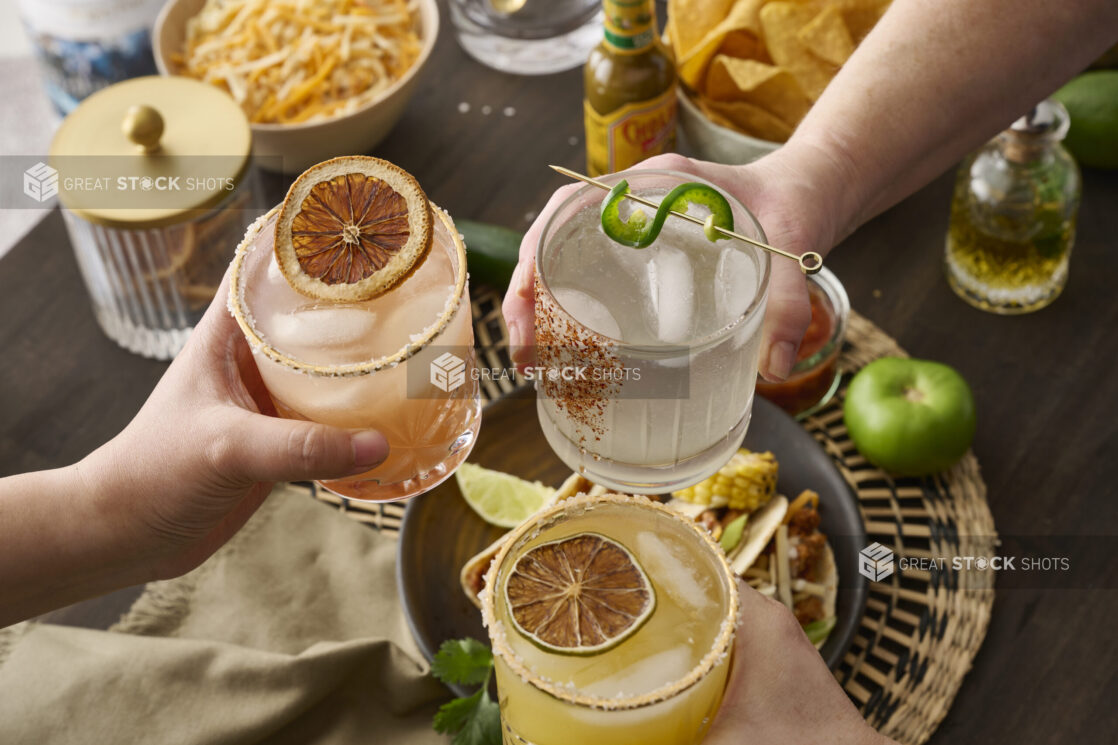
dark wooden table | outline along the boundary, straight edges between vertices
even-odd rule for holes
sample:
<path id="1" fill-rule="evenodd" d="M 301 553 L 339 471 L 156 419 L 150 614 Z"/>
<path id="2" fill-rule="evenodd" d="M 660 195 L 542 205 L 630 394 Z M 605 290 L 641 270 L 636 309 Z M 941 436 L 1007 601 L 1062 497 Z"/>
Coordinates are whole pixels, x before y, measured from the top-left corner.
<path id="1" fill-rule="evenodd" d="M 945 176 L 855 233 L 828 261 L 846 285 L 854 307 L 896 338 L 912 355 L 945 361 L 959 369 L 974 386 L 981 421 L 975 445 L 999 532 L 1005 537 L 1066 536 L 1083 544 L 1095 567 L 1071 589 L 1000 586 L 989 634 L 950 714 L 931 742 L 1112 743 L 1118 728 L 1118 708 L 1113 706 L 1118 650 L 1113 629 L 1118 613 L 1118 428 L 1118 346 L 1116 342 L 1118 271 L 1118 173 L 1088 172 L 1069 286 L 1057 303 L 1038 314 L 1009 319 L 980 313 L 954 298 L 940 271 L 951 179 Z M 93 318 L 60 216 L 55 212 L 25 237 L 0 266 L 0 476 L 72 463 L 115 434 L 130 420 L 166 366 L 123 351 L 102 335 Z M 433 200 L 454 215 L 525 229 L 562 179 L 545 166 L 550 163 L 583 168 L 580 73 L 543 77 L 513 77 L 486 69 L 463 54 L 445 29 L 433 62 L 403 120 L 375 152 L 414 173 Z M 63 611 L 53 619 L 85 625 L 106 625 L 110 619 Z M 273 177 L 266 183 L 277 201 L 287 180 Z"/>

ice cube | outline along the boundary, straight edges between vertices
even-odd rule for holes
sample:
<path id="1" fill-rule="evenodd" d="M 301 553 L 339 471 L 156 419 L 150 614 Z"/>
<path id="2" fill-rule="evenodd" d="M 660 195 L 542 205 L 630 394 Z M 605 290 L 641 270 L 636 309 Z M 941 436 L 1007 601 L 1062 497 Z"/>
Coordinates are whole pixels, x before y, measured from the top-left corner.
<path id="1" fill-rule="evenodd" d="M 363 377 L 350 378 L 314 379 L 310 387 L 303 383 L 299 390 L 293 392 L 298 398 L 293 397 L 292 403 L 302 415 L 314 421 L 332 424 L 336 426 L 367 427 L 370 420 L 368 416 L 354 416 L 359 412 L 367 412 L 370 407 L 370 391 L 367 380 Z"/>
<path id="2" fill-rule="evenodd" d="M 618 322 L 605 304 L 596 298 L 582 291 L 564 287 L 560 287 L 553 290 L 553 294 L 560 305 L 564 309 L 577 321 L 593 331 L 611 338 L 619 338 L 621 334 Z"/>
<path id="3" fill-rule="evenodd" d="M 734 246 L 727 246 L 720 254 L 716 270 L 714 293 L 716 312 L 715 324 L 722 326 L 741 316 L 755 297 L 755 271 L 753 263 L 748 256 Z"/>
<path id="4" fill-rule="evenodd" d="M 423 263 L 405 280 L 385 296 L 393 302 L 406 303 L 417 297 L 425 295 L 437 295 L 445 302 L 446 298 L 451 295 L 455 284 L 456 273 L 449 254 L 439 246 L 433 246 Z"/>
<path id="5" fill-rule="evenodd" d="M 279 267 L 276 259 L 274 253 L 269 255 L 266 275 L 269 285 L 283 284 L 287 284 L 286 278 L 283 275 Z"/>
<path id="6" fill-rule="evenodd" d="M 312 305 L 301 307 L 291 312 L 274 315 L 269 325 L 268 334 L 273 345 L 306 361 L 330 364 L 362 360 L 362 350 L 376 334 L 377 315 L 369 310 L 348 306 L 317 307 Z"/>
<path id="7" fill-rule="evenodd" d="M 393 354 L 410 343 L 418 343 L 424 331 L 440 318 L 452 293 L 452 287 L 444 287 L 422 292 L 413 292 L 406 296 L 391 299 L 400 301 L 378 331 L 380 335 L 376 341 L 376 357 Z"/>
<path id="8" fill-rule="evenodd" d="M 610 698 L 629 697 L 643 694 L 684 677 L 693 666 L 693 653 L 686 645 L 667 649 L 644 658 L 613 674 L 581 687 L 581 692 L 590 695 Z"/>
<path id="9" fill-rule="evenodd" d="M 656 315 L 657 336 L 659 341 L 671 344 L 683 343 L 691 335 L 694 317 L 694 292 L 691 261 L 683 250 L 666 245 L 651 249 L 656 251 L 649 263 L 650 292 L 653 298 L 653 310 Z"/>
<path id="10" fill-rule="evenodd" d="M 636 545 L 639 558 L 649 576 L 679 604 L 698 611 L 715 604 L 709 581 L 698 573 L 695 558 L 691 556 L 677 544 L 665 540 L 653 532 L 644 531 L 636 536 Z"/>

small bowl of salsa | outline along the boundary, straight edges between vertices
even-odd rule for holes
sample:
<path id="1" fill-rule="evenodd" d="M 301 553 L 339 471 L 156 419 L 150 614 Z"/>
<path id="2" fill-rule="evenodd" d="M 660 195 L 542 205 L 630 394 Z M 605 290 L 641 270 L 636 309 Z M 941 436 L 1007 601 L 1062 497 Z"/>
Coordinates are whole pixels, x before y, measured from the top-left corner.
<path id="1" fill-rule="evenodd" d="M 840 281 L 828 268 L 822 267 L 818 273 L 808 276 L 807 283 L 812 313 L 811 322 L 801 342 L 796 362 L 788 379 L 779 383 L 772 383 L 760 378 L 757 383 L 757 392 L 797 418 L 803 418 L 819 410 L 833 397 L 839 386 L 841 377 L 838 362 L 845 336 L 850 310 L 849 299 Z"/>

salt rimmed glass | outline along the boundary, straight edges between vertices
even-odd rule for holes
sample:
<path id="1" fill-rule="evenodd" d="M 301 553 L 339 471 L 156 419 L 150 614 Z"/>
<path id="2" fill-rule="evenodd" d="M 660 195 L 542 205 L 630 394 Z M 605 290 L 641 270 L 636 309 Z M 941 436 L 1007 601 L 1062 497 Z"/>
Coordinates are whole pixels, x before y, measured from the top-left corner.
<path id="1" fill-rule="evenodd" d="M 600 230 L 599 208 L 605 193 L 586 185 L 560 204 L 544 227 L 536 252 L 535 323 L 536 356 L 542 369 L 537 386 L 538 419 L 551 448 L 569 466 L 595 483 L 628 493 L 664 493 L 695 484 L 720 469 L 741 444 L 750 419 L 759 359 L 762 323 L 768 295 L 770 260 L 768 253 L 739 240 L 706 241 L 701 227 L 669 216 L 659 237 L 649 248 L 637 250 L 610 241 Z M 659 201 L 669 190 L 687 181 L 719 188 L 690 174 L 648 169 L 602 177 L 610 186 L 626 178 L 633 193 Z M 736 231 L 764 242 L 763 229 L 748 209 L 731 195 L 724 193 L 733 213 Z M 692 320 L 670 328 L 685 293 L 691 293 Z M 586 367 L 583 380 L 570 380 L 562 372 Z M 696 217 L 705 217 L 704 208 L 692 208 Z M 633 203 L 623 201 L 623 216 Z"/>
<path id="2" fill-rule="evenodd" d="M 250 227 L 233 260 L 229 306 L 252 349 L 259 371 L 280 416 L 317 422 L 349 429 L 376 429 L 385 435 L 391 449 L 388 458 L 376 468 L 350 478 L 317 482 L 323 487 L 345 498 L 380 501 L 409 498 L 432 488 L 450 476 L 472 450 L 480 425 L 480 401 L 468 290 L 465 248 L 448 214 L 433 206 L 433 232 L 431 250 L 421 266 L 391 291 L 364 303 L 313 301 L 298 295 L 283 281 L 273 256 L 276 207 Z M 290 332 L 292 323 L 303 323 L 294 330 L 316 329 L 320 335 Z M 302 319 L 318 318 L 308 326 Z"/>
<path id="3" fill-rule="evenodd" d="M 728 677 L 734 634 L 740 611 L 736 581 L 722 551 L 703 527 L 646 498 L 607 494 L 596 496 L 579 495 L 539 512 L 509 535 L 489 568 L 481 608 L 493 650 L 505 743 L 528 745 L 693 745 L 702 741 L 720 705 Z M 624 545 L 635 557 L 651 580 L 657 600 L 653 613 L 639 629 L 615 647 L 592 656 L 559 655 L 541 650 L 517 631 L 511 621 L 504 587 L 517 560 L 534 546 L 585 532 L 597 533 Z"/>

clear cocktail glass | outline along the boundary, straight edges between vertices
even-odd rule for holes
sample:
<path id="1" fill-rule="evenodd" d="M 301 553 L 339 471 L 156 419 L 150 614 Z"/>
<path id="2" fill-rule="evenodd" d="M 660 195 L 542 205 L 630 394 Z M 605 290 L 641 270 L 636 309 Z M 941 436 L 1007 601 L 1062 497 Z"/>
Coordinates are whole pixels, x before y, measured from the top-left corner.
<path id="1" fill-rule="evenodd" d="M 707 241 L 700 226 L 669 216 L 660 235 L 648 249 L 634 249 L 611 241 L 601 230 L 599 208 L 605 192 L 586 185 L 560 205 L 545 226 L 536 253 L 535 322 L 539 420 L 550 445 L 566 464 L 596 483 L 628 493 L 662 493 L 689 486 L 716 472 L 740 446 L 750 419 L 770 273 L 769 254 L 739 240 Z M 702 180 L 688 174 L 654 170 L 640 170 L 601 178 L 610 186 L 625 178 L 635 194 L 657 201 L 679 183 Z M 748 209 L 728 193 L 736 231 L 764 242 L 764 232 Z M 705 219 L 706 208 L 692 206 L 690 214 Z M 623 201 L 623 218 L 633 203 Z"/>
<path id="2" fill-rule="evenodd" d="M 642 497 L 607 494 L 598 496 L 581 495 L 555 504 L 532 517 L 509 535 L 490 567 L 482 597 L 482 611 L 493 649 L 504 742 L 523 745 L 694 745 L 703 739 L 721 703 L 731 663 L 731 651 L 740 608 L 734 576 L 723 554 L 704 527 Z M 535 548 L 580 536 L 603 536 L 623 546 L 642 567 L 655 593 L 651 612 L 636 631 L 605 651 L 577 654 L 551 652 L 524 634 L 513 620 L 513 602 L 509 599 L 508 582 L 524 556 Z M 569 565 L 584 586 L 592 585 L 584 566 Z M 611 591 L 608 577 L 601 581 L 603 598 Z"/>
<path id="3" fill-rule="evenodd" d="M 480 407 L 464 246 L 449 216 L 433 205 L 433 241 L 424 262 L 392 290 L 365 302 L 335 302 L 310 299 L 290 288 L 272 255 L 278 206 L 250 227 L 233 263 L 229 305 L 249 343 L 264 382 L 280 415 L 351 429 L 376 429 L 383 433 L 391 447 L 387 460 L 368 472 L 344 479 L 318 482 L 323 487 L 346 498 L 381 501 L 404 499 L 421 493 L 444 481 L 470 453 L 480 427 Z"/>

